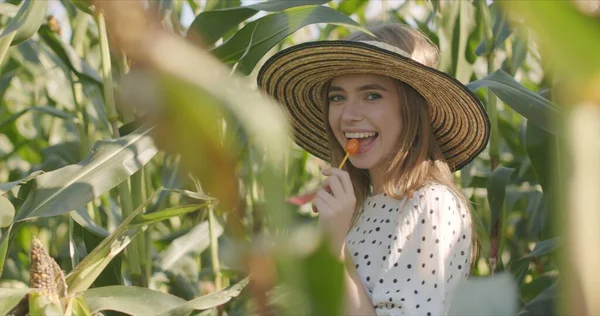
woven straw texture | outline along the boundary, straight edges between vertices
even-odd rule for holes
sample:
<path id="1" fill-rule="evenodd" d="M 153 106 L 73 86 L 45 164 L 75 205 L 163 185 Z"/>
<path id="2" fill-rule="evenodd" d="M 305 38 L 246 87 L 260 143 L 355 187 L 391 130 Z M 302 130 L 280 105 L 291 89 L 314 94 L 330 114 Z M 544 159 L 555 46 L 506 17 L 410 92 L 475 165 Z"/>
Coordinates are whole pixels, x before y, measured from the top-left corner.
<path id="1" fill-rule="evenodd" d="M 318 41 L 304 43 L 282 50 L 267 60 L 259 72 L 257 80 L 259 88 L 275 98 L 284 108 L 292 122 L 295 142 L 313 155 L 329 162 L 330 157 L 323 113 L 323 89 L 329 80 L 339 75 L 354 73 L 366 73 L 383 75 L 397 79 L 410 85 L 426 99 L 431 108 L 431 120 L 434 133 L 452 171 L 462 168 L 479 154 L 486 146 L 489 138 L 490 126 L 487 114 L 478 99 L 462 84 L 447 74 L 421 64 L 407 57 L 406 53 L 393 51 L 362 42 L 350 41 Z"/>

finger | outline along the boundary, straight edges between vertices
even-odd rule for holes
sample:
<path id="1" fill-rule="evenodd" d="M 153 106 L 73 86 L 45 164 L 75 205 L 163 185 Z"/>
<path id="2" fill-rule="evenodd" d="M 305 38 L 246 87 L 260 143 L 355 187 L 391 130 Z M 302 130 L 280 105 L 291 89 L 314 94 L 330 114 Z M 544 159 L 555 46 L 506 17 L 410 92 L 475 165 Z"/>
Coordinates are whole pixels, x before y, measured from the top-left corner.
<path id="1" fill-rule="evenodd" d="M 330 168 L 323 171 L 324 176 L 325 175 L 335 175 L 339 178 L 343 188 L 345 192 L 350 193 L 350 192 L 354 192 L 353 190 L 353 186 L 349 175 L 346 171 L 335 168 Z"/>
<path id="2" fill-rule="evenodd" d="M 329 178 L 328 178 L 326 179 L 325 179 L 322 185 L 322 187 L 326 192 L 330 193 L 332 192 L 330 187 Z"/>
<path id="3" fill-rule="evenodd" d="M 339 198 L 345 196 L 346 192 L 343 187 L 339 178 L 335 175 L 332 176 L 328 178 L 330 186 L 332 190 L 333 194 L 334 197 Z"/>
<path id="4" fill-rule="evenodd" d="M 328 205 L 330 209 L 333 209 L 333 206 L 335 206 L 336 202 L 334 197 L 329 193 L 323 190 L 319 190 L 318 194 L 317 192 L 317 197 L 321 199 Z"/>
<path id="5" fill-rule="evenodd" d="M 330 213 L 330 209 L 328 205 L 319 197 L 314 201 L 314 205 L 318 211 L 317 212 L 321 215 Z"/>

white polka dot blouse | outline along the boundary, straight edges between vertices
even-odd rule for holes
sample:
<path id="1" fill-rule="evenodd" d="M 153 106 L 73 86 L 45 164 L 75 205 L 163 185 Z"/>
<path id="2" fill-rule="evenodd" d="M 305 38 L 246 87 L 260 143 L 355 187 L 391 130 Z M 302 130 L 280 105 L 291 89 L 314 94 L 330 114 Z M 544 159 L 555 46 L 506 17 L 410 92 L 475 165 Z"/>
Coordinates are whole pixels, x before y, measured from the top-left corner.
<path id="1" fill-rule="evenodd" d="M 373 304 L 377 315 L 446 315 L 449 309 L 448 304 L 459 282 L 468 277 L 471 260 L 471 222 L 468 209 L 447 186 L 440 184 L 428 184 L 420 189 L 409 199 L 398 200 L 383 194 L 368 197 L 364 205 L 364 211 L 350 230 L 346 238 L 346 246 L 366 291 Z"/>

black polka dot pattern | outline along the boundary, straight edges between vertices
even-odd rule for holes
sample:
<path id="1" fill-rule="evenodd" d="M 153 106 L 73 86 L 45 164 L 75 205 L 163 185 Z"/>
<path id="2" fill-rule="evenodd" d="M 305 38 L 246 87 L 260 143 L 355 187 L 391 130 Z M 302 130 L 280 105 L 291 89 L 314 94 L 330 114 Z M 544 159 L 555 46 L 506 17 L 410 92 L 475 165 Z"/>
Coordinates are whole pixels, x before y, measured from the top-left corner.
<path id="1" fill-rule="evenodd" d="M 382 194 L 369 197 L 365 202 L 363 212 L 354 227 L 350 229 L 346 239 L 346 245 L 350 254 L 348 259 L 352 260 L 378 315 L 444 315 L 455 289 L 460 282 L 468 277 L 471 258 L 471 221 L 468 215 L 469 208 L 459 204 L 459 200 L 449 188 L 440 184 L 431 184 L 423 187 L 408 199 L 398 200 Z M 449 265 L 452 260 L 458 261 L 460 257 L 460 264 Z"/>

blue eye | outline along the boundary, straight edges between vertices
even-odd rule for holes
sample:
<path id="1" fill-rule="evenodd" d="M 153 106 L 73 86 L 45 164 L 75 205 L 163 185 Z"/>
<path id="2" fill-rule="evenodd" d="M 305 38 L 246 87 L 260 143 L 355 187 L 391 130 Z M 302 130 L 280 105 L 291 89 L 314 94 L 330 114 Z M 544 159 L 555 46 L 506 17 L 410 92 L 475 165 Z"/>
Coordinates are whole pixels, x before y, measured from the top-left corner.
<path id="1" fill-rule="evenodd" d="M 334 99 L 337 97 L 342 97 L 339 95 L 333 95 L 328 98 L 329 102 L 336 102 L 341 100 L 338 99 Z"/>
<path id="2" fill-rule="evenodd" d="M 374 100 L 382 98 L 381 97 L 381 95 L 376 93 L 370 93 L 372 94 L 368 94 L 367 97 L 368 98 L 370 96 L 376 96 L 376 98 L 375 99 L 371 99 L 369 100 Z"/>

